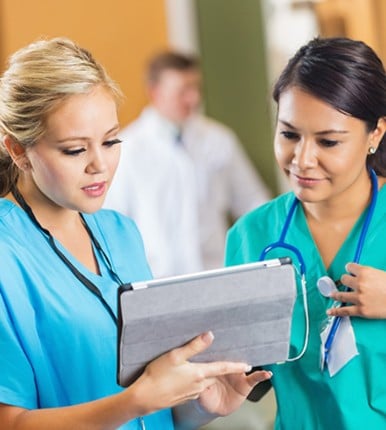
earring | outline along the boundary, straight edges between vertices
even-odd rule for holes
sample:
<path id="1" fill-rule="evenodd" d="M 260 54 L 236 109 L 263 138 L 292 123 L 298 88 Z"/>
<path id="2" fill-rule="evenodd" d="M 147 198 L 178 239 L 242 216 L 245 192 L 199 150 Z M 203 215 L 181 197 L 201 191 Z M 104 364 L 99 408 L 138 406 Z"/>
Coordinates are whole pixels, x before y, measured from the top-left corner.
<path id="1" fill-rule="evenodd" d="M 30 168 L 30 164 L 29 161 L 25 161 L 22 165 L 22 170 L 26 171 L 27 170 Z"/>
<path id="2" fill-rule="evenodd" d="M 370 146 L 369 145 L 368 154 L 372 155 L 375 154 L 376 150 L 376 148 L 372 146 Z"/>

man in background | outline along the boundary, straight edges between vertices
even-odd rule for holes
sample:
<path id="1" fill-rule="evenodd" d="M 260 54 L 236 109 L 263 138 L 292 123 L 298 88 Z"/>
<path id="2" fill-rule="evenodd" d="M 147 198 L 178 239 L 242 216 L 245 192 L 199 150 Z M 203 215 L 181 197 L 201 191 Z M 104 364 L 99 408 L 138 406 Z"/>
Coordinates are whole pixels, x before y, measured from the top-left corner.
<path id="1" fill-rule="evenodd" d="M 106 200 L 105 206 L 122 212 L 135 220 L 143 237 L 146 252 L 154 277 L 161 277 L 198 271 L 222 266 L 226 232 L 230 221 L 237 218 L 247 211 L 262 204 L 270 198 L 270 193 L 248 159 L 235 134 L 224 125 L 199 113 L 201 98 L 201 79 L 199 65 L 195 58 L 174 52 L 163 52 L 150 60 L 147 71 L 147 84 L 150 103 L 136 120 L 122 131 L 122 150 L 120 163 Z"/>

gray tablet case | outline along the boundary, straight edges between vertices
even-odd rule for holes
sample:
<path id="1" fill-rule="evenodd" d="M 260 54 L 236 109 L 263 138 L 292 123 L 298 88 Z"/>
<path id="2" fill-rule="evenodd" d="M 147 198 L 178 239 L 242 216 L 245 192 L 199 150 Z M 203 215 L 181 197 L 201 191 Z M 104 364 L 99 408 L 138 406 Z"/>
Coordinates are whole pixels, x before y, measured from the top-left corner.
<path id="1" fill-rule="evenodd" d="M 211 330 L 214 335 L 213 344 L 204 352 L 194 357 L 192 361 L 208 362 L 220 360 L 235 361 L 243 361 L 253 366 L 258 366 L 287 360 L 288 355 L 291 319 L 296 292 L 294 269 L 289 258 L 282 258 L 273 260 L 230 267 L 187 275 L 130 284 L 120 288 L 118 300 L 118 383 L 122 386 L 128 386 L 141 374 L 146 364 L 165 352 L 182 345 L 201 333 Z"/>

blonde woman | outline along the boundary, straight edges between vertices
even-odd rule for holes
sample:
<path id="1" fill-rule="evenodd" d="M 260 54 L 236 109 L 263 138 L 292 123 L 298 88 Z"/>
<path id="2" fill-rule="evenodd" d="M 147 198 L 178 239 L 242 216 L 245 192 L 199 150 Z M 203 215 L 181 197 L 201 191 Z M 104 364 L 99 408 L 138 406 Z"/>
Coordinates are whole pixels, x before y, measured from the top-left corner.
<path id="1" fill-rule="evenodd" d="M 14 54 L 0 84 L 0 136 L 1 140 L 0 201 L 0 420 L 2 430 L 145 429 L 149 430 L 190 429 L 237 408 L 254 385 L 271 375 L 267 372 L 259 372 L 246 376 L 248 364 L 224 362 L 193 364 L 188 359 L 210 345 L 213 336 L 206 333 L 149 364 L 140 378 L 125 390 L 116 385 L 116 290 L 120 284 L 150 278 L 151 274 L 145 258 L 140 234 L 131 220 L 112 211 L 100 210 L 118 162 L 120 149 L 117 103 L 121 93 L 92 55 L 69 40 L 59 39 L 35 42 Z"/>

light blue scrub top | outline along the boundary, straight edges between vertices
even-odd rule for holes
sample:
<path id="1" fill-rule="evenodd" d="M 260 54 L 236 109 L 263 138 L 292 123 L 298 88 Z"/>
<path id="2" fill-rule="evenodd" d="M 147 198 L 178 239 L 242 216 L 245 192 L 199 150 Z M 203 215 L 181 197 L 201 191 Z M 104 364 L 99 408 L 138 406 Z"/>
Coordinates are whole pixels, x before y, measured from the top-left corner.
<path id="1" fill-rule="evenodd" d="M 303 357 L 297 361 L 264 367 L 273 371 L 272 383 L 274 387 L 278 406 L 275 430 L 282 430 L 353 430 L 367 428 L 373 430 L 386 429 L 386 320 L 373 320 L 356 317 L 351 318 L 359 354 L 331 379 L 327 370 L 320 371 L 320 329 L 326 317 L 326 310 L 332 305 L 331 300 L 322 296 L 317 289 L 317 280 L 322 276 L 327 275 L 337 281 L 345 271 L 345 264 L 353 260 L 364 218 L 364 213 L 360 218 L 349 235 L 328 269 L 324 267 L 322 260 L 308 228 L 302 206 L 298 205 L 288 231 L 286 242 L 297 247 L 301 251 L 307 267 L 307 290 L 310 315 L 310 335 L 308 347 Z M 241 218 L 229 232 L 227 242 L 226 264 L 233 265 L 257 261 L 264 247 L 278 240 L 285 220 L 294 197 L 291 192 L 272 201 Z M 360 263 L 386 271 L 386 185 L 380 191 L 376 209 L 365 242 Z M 304 310 L 298 282 L 298 296 L 295 306 L 291 331 L 290 357 L 297 355 L 302 347 L 305 335 Z M 290 255 L 298 266 L 297 258 L 283 248 L 269 253 L 266 259 Z"/>
<path id="2" fill-rule="evenodd" d="M 25 212 L 8 200 L 0 198 L 0 402 L 30 409 L 67 406 L 90 401 L 122 391 L 116 382 L 117 338 L 117 328 L 111 317 L 96 297 L 77 279 L 52 250 L 44 236 L 32 223 Z M 150 279 L 151 274 L 145 258 L 141 237 L 133 221 L 112 211 L 102 210 L 93 215 L 84 215 L 87 223 L 111 261 L 114 270 L 125 283 Z M 74 265 L 100 289 L 104 297 L 113 309 L 117 308 L 117 284 L 112 280 L 102 259 L 97 255 L 102 276 L 90 272 L 59 245 L 60 249 Z M 146 428 L 156 430 L 173 430 L 172 412 L 168 409 L 145 417 Z M 134 420 L 119 429 L 140 430 L 139 420 Z"/>

